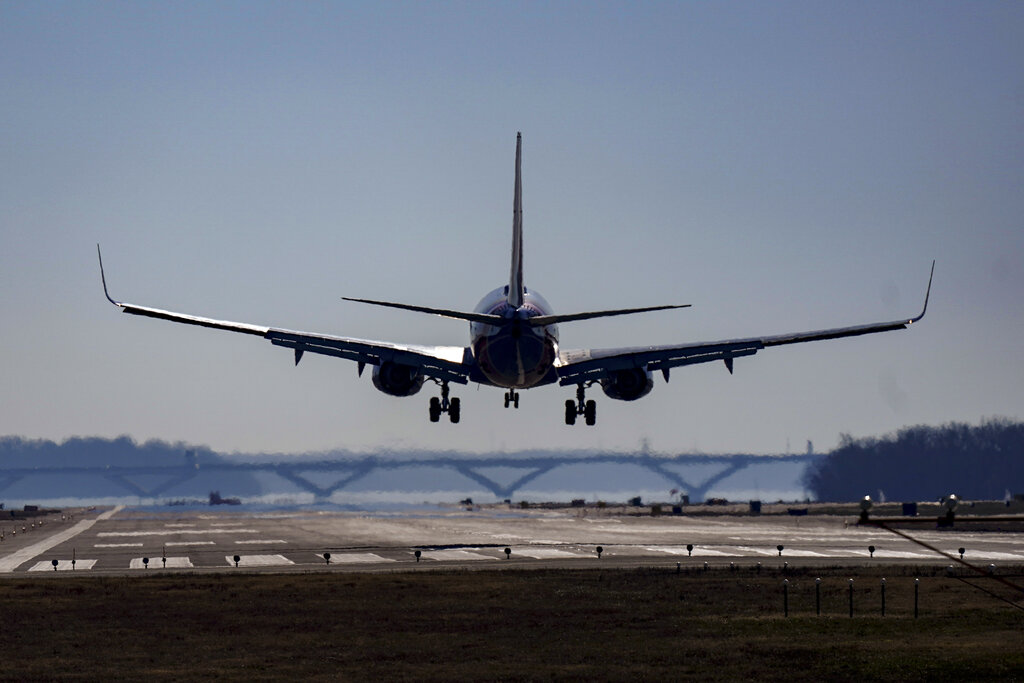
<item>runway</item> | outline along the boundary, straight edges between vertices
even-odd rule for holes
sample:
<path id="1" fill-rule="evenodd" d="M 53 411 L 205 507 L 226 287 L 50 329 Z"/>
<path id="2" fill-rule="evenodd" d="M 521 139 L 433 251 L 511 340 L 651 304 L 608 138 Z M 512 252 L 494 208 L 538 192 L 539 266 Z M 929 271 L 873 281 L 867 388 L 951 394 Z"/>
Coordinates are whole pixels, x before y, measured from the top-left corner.
<path id="1" fill-rule="evenodd" d="M 426 507 L 395 512 L 355 512 L 335 509 L 149 508 L 110 508 L 49 515 L 30 526 L 23 520 L 0 520 L 0 577 L 88 574 L 138 574 L 142 572 L 319 571 L 382 571 L 454 568 L 645 566 L 685 564 L 738 565 L 859 566 L 871 563 L 950 564 L 950 559 L 880 529 L 856 527 L 855 518 L 830 515 L 787 516 L 783 515 L 655 516 L 595 508 L 521 509 L 500 505 L 468 509 L 451 506 Z M 984 565 L 1024 565 L 1024 533 L 989 533 L 937 529 L 927 526 L 910 531 L 912 536 L 954 556 L 964 547 L 966 560 Z"/>

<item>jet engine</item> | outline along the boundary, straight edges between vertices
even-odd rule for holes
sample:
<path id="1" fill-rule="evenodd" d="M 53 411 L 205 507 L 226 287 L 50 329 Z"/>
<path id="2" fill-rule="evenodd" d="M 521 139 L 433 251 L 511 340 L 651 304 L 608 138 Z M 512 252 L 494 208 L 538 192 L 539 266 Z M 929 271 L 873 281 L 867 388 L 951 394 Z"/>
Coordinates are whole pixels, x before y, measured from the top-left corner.
<path id="1" fill-rule="evenodd" d="M 414 395 L 420 390 L 424 382 L 424 375 L 414 366 L 386 361 L 373 367 L 372 380 L 375 387 L 386 394 L 402 397 Z"/>
<path id="2" fill-rule="evenodd" d="M 638 399 L 648 394 L 652 389 L 654 384 L 651 372 L 641 368 L 614 371 L 609 377 L 602 378 L 600 382 L 602 389 L 606 395 L 613 399 L 629 401 Z"/>

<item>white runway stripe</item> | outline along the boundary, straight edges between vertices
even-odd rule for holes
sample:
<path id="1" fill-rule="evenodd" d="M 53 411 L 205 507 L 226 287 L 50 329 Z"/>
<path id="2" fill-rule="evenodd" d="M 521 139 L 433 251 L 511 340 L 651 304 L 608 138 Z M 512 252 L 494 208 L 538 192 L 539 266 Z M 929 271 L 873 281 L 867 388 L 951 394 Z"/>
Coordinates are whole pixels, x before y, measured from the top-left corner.
<path id="1" fill-rule="evenodd" d="M 535 559 L 570 558 L 575 558 L 596 557 L 596 553 L 592 554 L 585 554 L 552 548 L 531 548 L 513 548 L 511 557 L 523 556 Z"/>
<path id="2" fill-rule="evenodd" d="M 995 560 L 1018 561 L 1024 560 L 1024 555 L 1017 553 L 1010 553 L 994 551 L 972 551 L 968 549 L 964 556 L 964 560 Z M 959 554 L 953 551 L 947 551 L 955 557 Z"/>
<path id="3" fill-rule="evenodd" d="M 397 560 L 382 557 L 373 553 L 344 553 L 340 554 L 331 554 L 331 563 L 345 564 L 393 562 Z M 316 555 L 323 560 L 323 554 Z"/>
<path id="4" fill-rule="evenodd" d="M 254 539 L 252 540 L 237 540 L 233 542 L 236 544 L 247 544 L 251 545 L 256 544 L 284 544 L 288 542 L 286 540 L 278 539 L 272 539 L 264 540 Z"/>
<path id="5" fill-rule="evenodd" d="M 244 555 L 240 556 L 239 568 L 245 567 L 262 566 L 272 566 L 291 565 L 295 563 L 279 553 L 275 555 Z M 225 556 L 225 559 L 230 566 L 235 567 L 233 556 Z"/>
<path id="6" fill-rule="evenodd" d="M 72 571 L 87 570 L 92 568 L 96 564 L 97 560 L 93 559 L 77 559 L 73 567 L 71 560 L 59 560 L 56 571 Z M 55 571 L 51 561 L 40 561 L 27 570 L 29 571 Z"/>
<path id="7" fill-rule="evenodd" d="M 145 544 L 141 543 L 112 543 L 108 544 L 101 543 L 97 544 L 94 544 L 93 548 L 110 548 L 133 547 L 141 547 Z"/>
<path id="8" fill-rule="evenodd" d="M 430 550 L 422 552 L 422 558 L 440 561 L 467 560 L 497 560 L 497 557 L 490 556 L 472 552 L 466 550 L 452 549 L 450 550 Z"/>
<path id="9" fill-rule="evenodd" d="M 694 557 L 734 557 L 743 555 L 734 549 L 730 550 L 723 550 L 719 548 L 715 548 L 695 545 L 691 555 Z M 687 556 L 689 551 L 684 547 L 660 546 L 655 546 L 651 547 L 647 547 L 646 550 L 657 552 L 662 552 L 677 555 Z M 732 548 L 727 546 L 726 548 Z"/>
<path id="10" fill-rule="evenodd" d="M 193 566 L 189 557 L 166 557 L 166 565 L 163 564 L 161 557 L 149 557 L 149 569 L 177 568 L 192 568 Z M 130 562 L 130 569 L 145 569 L 146 567 L 143 562 L 143 558 L 133 558 Z"/>
<path id="11" fill-rule="evenodd" d="M 737 546 L 733 546 L 736 555 L 747 556 L 778 556 L 778 550 L 773 548 L 771 549 L 760 547 Z M 724 546 L 724 548 L 728 548 L 728 546 Z"/>
<path id="12" fill-rule="evenodd" d="M 96 535 L 100 537 L 133 537 L 154 536 L 224 534 L 236 533 L 240 534 L 259 533 L 257 529 L 241 529 L 229 528 L 227 529 L 199 529 L 177 530 L 158 530 L 136 531 L 112 532 L 101 532 Z"/>
<path id="13" fill-rule="evenodd" d="M 217 544 L 213 541 L 169 541 L 163 544 L 168 547 L 177 546 L 189 546 L 212 545 Z"/>
<path id="14" fill-rule="evenodd" d="M 941 559 L 941 555 L 925 551 L 918 552 L 893 550 L 889 549 L 879 548 L 874 552 L 874 559 L 890 559 L 894 558 L 909 559 Z M 871 557 L 870 551 L 866 549 L 843 549 L 841 557 Z"/>

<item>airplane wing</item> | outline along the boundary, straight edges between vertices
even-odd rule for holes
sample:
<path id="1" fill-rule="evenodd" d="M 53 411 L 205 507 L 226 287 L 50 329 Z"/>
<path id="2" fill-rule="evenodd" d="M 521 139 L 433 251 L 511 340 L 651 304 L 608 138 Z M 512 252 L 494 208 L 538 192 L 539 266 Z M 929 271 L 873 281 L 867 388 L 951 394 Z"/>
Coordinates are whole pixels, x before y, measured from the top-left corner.
<path id="1" fill-rule="evenodd" d="M 735 358 L 754 355 L 758 351 L 768 347 L 846 337 L 903 329 L 923 318 L 926 312 L 932 278 L 930 274 L 923 310 L 919 315 L 908 319 L 770 336 L 677 345 L 622 348 L 569 350 L 561 351 L 556 369 L 560 385 L 570 385 L 600 380 L 618 371 L 641 368 L 651 371 L 661 371 L 667 382 L 670 368 L 722 360 L 731 374 Z M 935 273 L 933 261 L 931 273 Z"/>
<path id="2" fill-rule="evenodd" d="M 471 366 L 471 351 L 466 347 L 406 345 L 303 332 L 209 318 L 116 301 L 108 293 L 100 255 L 101 275 L 105 294 L 108 300 L 126 313 L 200 326 L 259 336 L 269 340 L 275 345 L 293 349 L 296 365 L 305 352 L 338 357 L 358 362 L 360 374 L 365 365 L 378 365 L 388 361 L 417 367 L 426 376 L 461 384 L 467 384 Z"/>

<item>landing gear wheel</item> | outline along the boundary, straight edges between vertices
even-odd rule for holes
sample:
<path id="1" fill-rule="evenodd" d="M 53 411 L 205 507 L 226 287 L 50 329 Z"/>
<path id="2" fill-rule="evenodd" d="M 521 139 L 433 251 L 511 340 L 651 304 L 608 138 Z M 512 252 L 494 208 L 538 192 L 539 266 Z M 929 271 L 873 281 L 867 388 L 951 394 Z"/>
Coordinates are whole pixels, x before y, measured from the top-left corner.
<path id="1" fill-rule="evenodd" d="M 441 405 L 439 397 L 431 397 L 429 404 L 429 417 L 431 422 L 438 422 L 441 414 Z"/>
<path id="2" fill-rule="evenodd" d="M 504 407 L 507 409 L 511 405 L 518 410 L 519 404 L 519 393 L 514 389 L 510 389 L 504 393 Z"/>
<path id="3" fill-rule="evenodd" d="M 588 426 L 592 426 L 596 424 L 596 403 L 593 399 L 586 401 L 584 412 L 585 421 Z"/>
<path id="4" fill-rule="evenodd" d="M 574 425 L 576 421 L 577 411 L 576 402 L 568 398 L 565 402 L 565 425 Z"/>
<path id="5" fill-rule="evenodd" d="M 454 424 L 458 423 L 460 419 L 461 403 L 459 398 L 455 397 L 450 400 L 448 413 L 449 413 L 450 422 Z"/>

